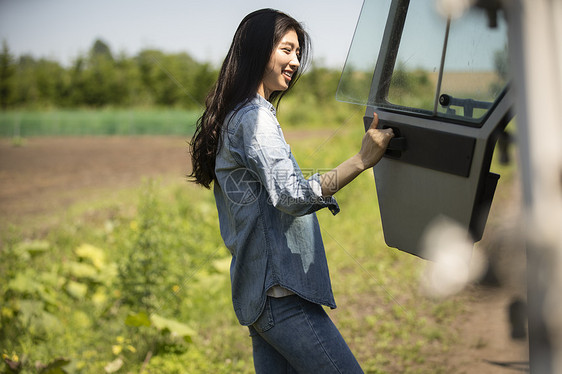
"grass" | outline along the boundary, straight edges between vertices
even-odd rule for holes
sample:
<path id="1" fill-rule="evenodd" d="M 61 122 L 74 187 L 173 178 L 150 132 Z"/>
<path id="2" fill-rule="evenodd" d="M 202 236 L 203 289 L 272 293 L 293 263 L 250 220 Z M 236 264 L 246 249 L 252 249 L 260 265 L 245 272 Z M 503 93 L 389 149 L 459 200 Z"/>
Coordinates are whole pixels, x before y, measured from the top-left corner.
<path id="1" fill-rule="evenodd" d="M 101 110 L 87 109 L 53 109 L 35 110 L 29 109 L 0 111 L 0 137 L 11 137 L 15 146 L 22 145 L 27 137 L 52 136 L 130 135 L 174 135 L 189 136 L 194 133 L 197 120 L 202 113 L 201 111 L 169 108 L 132 108 L 128 109 L 106 108 Z M 287 128 L 332 128 L 340 123 L 344 123 L 353 114 L 361 111 L 360 107 L 337 102 L 330 105 L 323 105 L 310 95 L 303 98 L 289 95 L 280 106 L 279 119 Z"/>
<path id="2" fill-rule="evenodd" d="M 196 120 L 201 115 L 199 111 L 175 109 L 112 109 L 96 110 L 82 109 L 68 110 L 54 109 L 52 110 L 20 110 L 0 111 L 0 137 L 8 137 L 19 138 L 39 136 L 71 136 L 104 135 L 190 135 L 194 132 Z"/>
<path id="3" fill-rule="evenodd" d="M 2 256 L 0 294 L 3 301 L 0 313 L 0 350 L 5 362 L 15 362 L 21 373 L 44 372 L 42 367 L 59 365 L 67 373 L 141 372 L 146 373 L 253 373 L 251 345 L 246 328 L 238 325 L 231 305 L 228 269 L 229 255 L 221 240 L 212 192 L 192 185 L 147 181 L 139 189 L 124 191 L 116 197 L 76 206 L 58 218 L 53 226 L 34 228 L 11 225 L 0 238 Z M 329 312 L 367 373 L 448 373 L 446 355 L 458 338 L 453 323 L 464 311 L 461 297 L 441 301 L 429 299 L 419 292 L 419 276 L 426 264 L 423 260 L 387 247 L 384 243 L 372 173 L 366 172 L 337 194 L 342 211 L 335 217 L 325 210 L 318 213 L 338 308 Z M 292 151 L 304 170 L 325 169 L 334 166 L 358 150 L 362 134 L 361 113 L 357 113 L 347 125 L 316 138 L 291 141 Z M 0 372 L 8 372 L 0 363 Z"/>
<path id="4" fill-rule="evenodd" d="M 463 311 L 457 302 L 430 300 L 419 292 L 419 276 L 425 266 L 425 261 L 386 246 L 384 242 L 372 172 L 365 172 L 351 184 L 337 194 L 342 211 L 333 218 L 329 212 L 320 212 L 319 217 L 331 271 L 333 286 L 339 308 L 331 313 L 367 373 L 414 373 L 434 372 L 435 363 L 424 363 L 428 357 L 445 354 L 455 339 L 455 331 L 444 327 Z M 292 147 L 297 160 L 302 160 L 301 167 L 312 167 L 316 165 L 326 168 L 350 156 L 359 145 L 363 130 L 358 127 L 344 129 L 339 136 L 324 144 L 316 154 L 310 155 L 310 149 L 317 149 L 317 144 L 305 144 Z"/>

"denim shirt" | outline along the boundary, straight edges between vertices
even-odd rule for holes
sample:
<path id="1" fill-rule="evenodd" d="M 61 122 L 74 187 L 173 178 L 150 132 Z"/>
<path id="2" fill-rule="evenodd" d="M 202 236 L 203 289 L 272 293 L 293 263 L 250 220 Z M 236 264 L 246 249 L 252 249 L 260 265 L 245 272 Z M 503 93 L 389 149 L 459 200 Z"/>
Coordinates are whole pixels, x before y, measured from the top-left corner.
<path id="1" fill-rule="evenodd" d="M 312 302 L 335 308 L 328 267 L 320 230 L 315 211 L 327 206 L 335 215 L 340 210 L 335 198 L 322 198 L 318 173 L 306 180 L 285 140 L 273 106 L 258 94 L 254 99 L 240 106 L 227 116 L 221 139 L 222 143 L 216 158 L 214 192 L 222 237 L 232 256 L 230 271 L 233 305 L 237 318 L 242 325 L 252 325 L 261 314 L 264 308 L 267 290 L 273 286 L 280 286 Z"/>

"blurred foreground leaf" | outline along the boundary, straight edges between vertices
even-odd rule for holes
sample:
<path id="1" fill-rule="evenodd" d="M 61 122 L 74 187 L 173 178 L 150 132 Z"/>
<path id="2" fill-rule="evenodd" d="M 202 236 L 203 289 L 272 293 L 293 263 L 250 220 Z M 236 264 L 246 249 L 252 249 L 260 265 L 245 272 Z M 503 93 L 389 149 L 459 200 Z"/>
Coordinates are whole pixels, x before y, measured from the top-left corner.
<path id="1" fill-rule="evenodd" d="M 150 318 L 153 324 L 159 331 L 164 332 L 169 332 L 173 336 L 181 337 L 187 342 L 192 342 L 192 337 L 196 335 L 196 332 L 188 326 L 180 322 L 162 317 L 156 314 L 152 314 Z"/>
<path id="2" fill-rule="evenodd" d="M 39 363 L 36 366 L 38 370 L 38 373 L 43 374 L 65 374 L 68 372 L 63 369 L 63 367 L 69 364 L 70 360 L 63 358 L 57 358 L 55 359 L 45 366 Z"/>
<path id="3" fill-rule="evenodd" d="M 126 318 L 124 323 L 128 326 L 136 327 L 143 326 L 151 326 L 151 322 L 148 316 L 145 312 L 141 312 L 137 313 L 129 313 Z"/>
<path id="4" fill-rule="evenodd" d="M 105 372 L 108 373 L 112 373 L 116 372 L 122 367 L 124 362 L 123 361 L 121 358 L 118 358 L 113 361 L 107 364 L 104 368 Z"/>
<path id="5" fill-rule="evenodd" d="M 102 269 L 106 263 L 106 259 L 105 252 L 101 249 L 92 245 L 88 244 L 83 244 L 76 248 L 75 253 L 82 259 L 86 259 L 90 261 L 97 269 Z"/>

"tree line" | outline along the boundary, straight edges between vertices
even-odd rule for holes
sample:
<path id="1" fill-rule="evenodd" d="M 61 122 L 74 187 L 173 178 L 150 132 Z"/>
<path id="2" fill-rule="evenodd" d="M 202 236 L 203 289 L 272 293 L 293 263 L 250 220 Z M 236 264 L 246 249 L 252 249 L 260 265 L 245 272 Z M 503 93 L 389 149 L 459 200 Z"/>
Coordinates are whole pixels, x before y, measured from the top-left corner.
<path id="1" fill-rule="evenodd" d="M 44 58 L 36 58 L 30 55 L 12 56 L 6 41 L 3 42 L 0 58 L 0 108 L 4 110 L 19 108 L 68 108 L 85 107 L 89 108 L 116 107 L 150 107 L 157 106 L 199 109 L 203 107 L 206 95 L 214 83 L 218 75 L 217 68 L 206 62 L 198 62 L 187 53 L 165 53 L 156 49 L 146 49 L 131 57 L 124 54 L 114 55 L 108 45 L 101 40 L 96 40 L 86 54 L 78 56 L 69 67 L 65 67 L 56 61 Z M 302 78 L 298 89 L 289 95 L 298 100 L 305 97 L 321 105 L 334 98 L 339 78 L 339 71 L 313 65 Z"/>
<path id="2" fill-rule="evenodd" d="M 214 82 L 218 73 L 216 69 L 208 63 L 200 63 L 186 53 L 167 53 L 154 49 L 146 49 L 131 57 L 122 54 L 115 56 L 106 43 L 101 40 L 96 40 L 86 55 L 82 55 L 75 59 L 71 66 L 65 67 L 56 61 L 44 58 L 36 58 L 30 55 L 22 55 L 17 58 L 12 55 L 6 42 L 3 42 L 0 58 L 0 108 L 5 109 L 15 108 L 74 107 L 86 107 L 97 108 L 109 106 L 123 107 L 140 106 L 171 106 L 192 109 L 202 107 L 206 94 Z"/>

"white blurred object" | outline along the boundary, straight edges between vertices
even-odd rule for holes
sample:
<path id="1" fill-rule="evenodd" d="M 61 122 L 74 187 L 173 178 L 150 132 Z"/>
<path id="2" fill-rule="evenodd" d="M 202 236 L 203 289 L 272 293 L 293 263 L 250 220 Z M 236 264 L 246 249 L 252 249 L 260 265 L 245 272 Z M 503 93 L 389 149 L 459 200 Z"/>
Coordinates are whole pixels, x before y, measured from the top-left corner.
<path id="1" fill-rule="evenodd" d="M 441 298 L 450 296 L 461 291 L 470 283 L 478 279 L 483 273 L 486 262 L 485 258 L 479 250 L 474 248 L 467 232 L 452 220 L 445 217 L 438 217 L 429 227 L 423 240 L 424 252 L 424 257 L 433 260 L 426 266 L 421 284 L 423 291 L 429 296 Z"/>
<path id="2" fill-rule="evenodd" d="M 464 12 L 474 5 L 475 0 L 436 0 L 436 7 L 441 16 L 445 18 L 457 19 L 461 17 Z"/>

